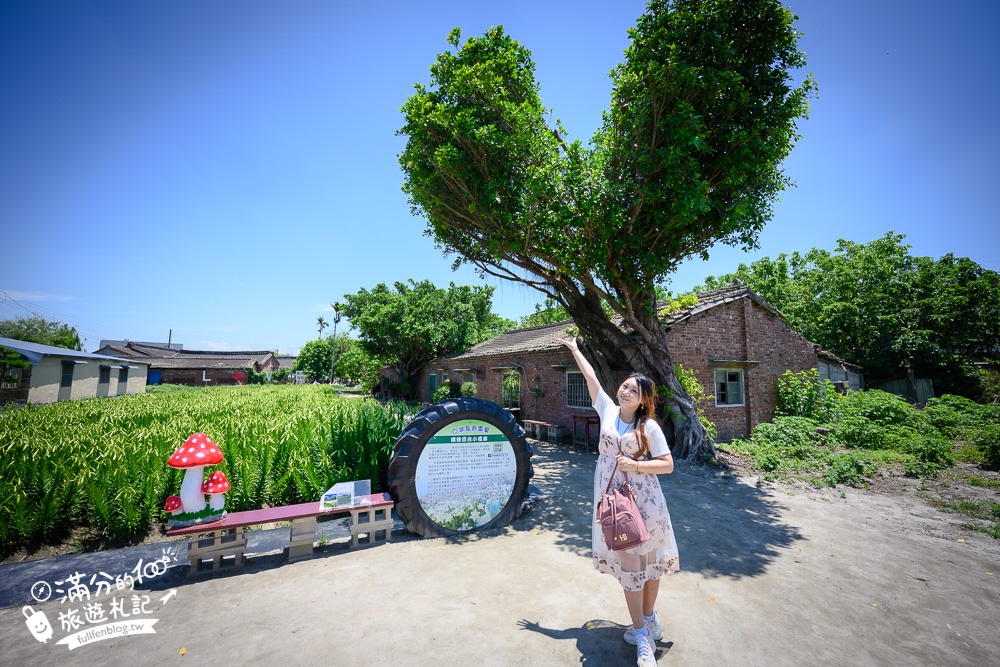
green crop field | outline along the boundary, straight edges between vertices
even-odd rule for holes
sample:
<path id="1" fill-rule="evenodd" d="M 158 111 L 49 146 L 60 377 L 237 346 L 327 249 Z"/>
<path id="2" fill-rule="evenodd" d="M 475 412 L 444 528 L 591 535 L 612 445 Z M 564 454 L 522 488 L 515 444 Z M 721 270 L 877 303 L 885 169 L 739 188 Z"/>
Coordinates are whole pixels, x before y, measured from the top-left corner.
<path id="1" fill-rule="evenodd" d="M 233 486 L 226 496 L 226 508 L 236 511 L 315 500 L 335 482 L 353 479 L 371 479 L 374 491 L 383 489 L 392 446 L 405 424 L 404 405 L 338 397 L 330 388 L 317 386 L 248 386 L 207 388 L 142 394 L 108 399 L 91 399 L 0 411 L 0 544 L 5 555 L 22 547 L 58 541 L 76 527 L 88 527 L 98 538 L 117 540 L 145 534 L 155 520 L 162 518 L 165 499 L 179 491 L 183 472 L 167 467 L 167 459 L 192 433 L 205 432 L 225 454 L 224 462 L 205 471 L 223 470 Z"/>

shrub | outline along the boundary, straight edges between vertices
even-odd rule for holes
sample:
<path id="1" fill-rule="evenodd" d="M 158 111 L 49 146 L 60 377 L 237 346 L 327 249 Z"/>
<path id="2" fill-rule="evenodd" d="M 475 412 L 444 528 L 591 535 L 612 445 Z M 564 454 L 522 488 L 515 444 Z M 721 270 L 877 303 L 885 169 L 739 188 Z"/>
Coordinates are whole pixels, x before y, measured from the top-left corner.
<path id="1" fill-rule="evenodd" d="M 823 422 L 829 422 L 836 416 L 842 397 L 828 379 L 820 381 L 818 369 L 811 369 L 797 373 L 788 370 L 777 380 L 777 395 L 778 403 L 776 411 L 777 415 L 793 416 L 811 418 Z"/>
<path id="2" fill-rule="evenodd" d="M 438 403 L 452 398 L 450 385 L 444 384 L 436 389 L 432 397 L 432 403 Z"/>
<path id="3" fill-rule="evenodd" d="M 476 396 L 477 392 L 477 387 L 476 383 L 472 382 L 464 382 L 461 386 L 460 392 L 461 396 L 472 397 Z"/>
<path id="4" fill-rule="evenodd" d="M 825 480 L 832 486 L 843 484 L 854 486 L 861 484 L 863 476 L 873 474 L 873 467 L 868 461 L 853 454 L 840 454 L 829 458 L 829 465 L 823 475 Z"/>
<path id="5" fill-rule="evenodd" d="M 691 397 L 696 407 L 699 420 L 704 428 L 709 439 L 714 442 L 717 437 L 717 430 L 713 423 L 705 416 L 704 409 L 700 407 L 709 397 L 703 385 L 698 381 L 694 370 L 687 370 L 679 364 L 674 367 L 675 375 L 684 389 Z M 656 390 L 659 397 L 663 400 L 669 397 L 670 391 L 667 387 L 657 387 Z"/>
<path id="6" fill-rule="evenodd" d="M 929 399 L 921 413 L 927 421 L 944 434 L 952 437 L 960 434 L 966 429 L 974 425 L 979 415 L 980 406 L 967 398 L 948 394 L 938 397 Z"/>
<path id="7" fill-rule="evenodd" d="M 816 424 L 813 420 L 802 417 L 776 417 L 772 423 L 760 423 L 755 429 L 752 436 L 754 443 L 764 447 L 776 450 L 784 455 L 799 459 L 805 459 L 817 455 L 817 445 L 821 443 L 822 437 L 816 431 Z"/>
<path id="8" fill-rule="evenodd" d="M 862 418 L 879 425 L 885 426 L 910 424 L 915 418 L 916 411 L 905 399 L 890 393 L 878 390 L 871 390 L 862 392 L 849 392 L 845 397 L 841 405 L 841 412 L 846 416 L 854 416 Z"/>
<path id="9" fill-rule="evenodd" d="M 1000 468 L 1000 425 L 995 424 L 991 424 L 986 426 L 974 436 L 973 441 L 977 448 L 983 452 L 986 461 L 991 467 Z"/>
<path id="10" fill-rule="evenodd" d="M 1000 403 L 1000 372 L 984 369 L 980 369 L 975 373 L 980 385 L 981 399 L 986 403 Z"/>
<path id="11" fill-rule="evenodd" d="M 935 435 L 929 435 L 917 434 L 913 440 L 909 442 L 908 451 L 921 462 L 938 465 L 942 467 L 951 466 L 954 462 L 951 445 L 947 440 Z"/>
<path id="12" fill-rule="evenodd" d="M 887 449 L 888 445 L 885 429 L 861 416 L 852 414 L 843 416 L 831 426 L 830 435 L 836 442 L 848 448 L 873 449 Z"/>

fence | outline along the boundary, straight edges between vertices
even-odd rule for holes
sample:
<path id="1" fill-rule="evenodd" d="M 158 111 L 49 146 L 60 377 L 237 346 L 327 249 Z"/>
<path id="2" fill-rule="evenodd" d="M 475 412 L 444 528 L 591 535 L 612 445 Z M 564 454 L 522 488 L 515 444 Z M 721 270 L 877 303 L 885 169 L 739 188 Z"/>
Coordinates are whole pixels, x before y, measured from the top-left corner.
<path id="1" fill-rule="evenodd" d="M 904 379 L 899 379 L 869 387 L 898 395 L 918 404 L 923 405 L 929 399 L 934 397 L 933 382 L 929 379 L 925 378 L 912 380 L 912 389 L 910 385 L 910 380 Z"/>

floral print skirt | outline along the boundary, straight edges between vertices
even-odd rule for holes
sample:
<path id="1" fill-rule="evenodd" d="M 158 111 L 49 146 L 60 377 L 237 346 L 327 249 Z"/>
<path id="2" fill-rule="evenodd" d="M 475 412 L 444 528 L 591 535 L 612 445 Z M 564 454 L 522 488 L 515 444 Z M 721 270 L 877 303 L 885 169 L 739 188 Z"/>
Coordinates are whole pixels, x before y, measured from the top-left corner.
<path id="1" fill-rule="evenodd" d="M 599 571 L 616 577 L 626 591 L 641 591 L 646 581 L 659 579 L 663 575 L 679 570 L 679 555 L 665 499 L 657 475 L 638 473 L 629 474 L 628 478 L 635 489 L 638 507 L 650 536 L 645 543 L 632 549 L 613 551 L 608 548 L 596 516 L 598 503 L 608 484 L 610 475 L 614 472 L 615 478 L 612 489 L 624 482 L 624 474 L 620 471 L 615 472 L 615 456 L 602 452 L 598 459 L 594 485 L 593 558 L 595 568 Z"/>

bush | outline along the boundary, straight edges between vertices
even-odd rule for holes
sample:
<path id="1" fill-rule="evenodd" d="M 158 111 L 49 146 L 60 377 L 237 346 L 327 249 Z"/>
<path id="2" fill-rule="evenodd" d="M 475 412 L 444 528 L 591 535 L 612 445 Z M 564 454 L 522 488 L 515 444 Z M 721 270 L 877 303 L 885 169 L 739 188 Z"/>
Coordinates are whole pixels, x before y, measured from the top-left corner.
<path id="1" fill-rule="evenodd" d="M 840 454 L 829 458 L 829 466 L 823 475 L 825 480 L 832 486 L 843 484 L 854 486 L 859 485 L 862 481 L 862 477 L 874 473 L 873 467 L 868 461 L 853 454 Z"/>
<path id="2" fill-rule="evenodd" d="M 958 436 L 966 429 L 974 425 L 978 418 L 981 406 L 966 398 L 947 394 L 939 397 L 929 399 L 921 413 L 927 421 L 944 434 L 950 437 Z"/>
<path id="3" fill-rule="evenodd" d="M 915 420 L 917 412 L 905 399 L 890 393 L 878 390 L 871 390 L 862 392 L 848 392 L 840 406 L 842 415 L 859 417 L 882 426 L 907 425 Z"/>
<path id="4" fill-rule="evenodd" d="M 1000 403 L 1000 372 L 983 369 L 978 369 L 975 374 L 979 382 L 979 387 L 981 394 L 981 400 L 986 403 Z"/>
<path id="5" fill-rule="evenodd" d="M 951 466 L 954 462 L 951 445 L 948 441 L 938 436 L 917 434 L 915 438 L 909 443 L 908 452 L 921 462 L 937 465 L 942 467 Z"/>
<path id="6" fill-rule="evenodd" d="M 692 399 L 696 407 L 698 417 L 710 441 L 714 442 L 717 437 L 717 430 L 713 423 L 704 415 L 704 408 L 698 407 L 710 398 L 704 387 L 698 380 L 694 371 L 684 369 L 683 365 L 678 364 L 674 367 L 675 375 L 682 386 Z M 667 398 L 670 391 L 667 387 L 656 387 L 658 396 L 662 399 Z"/>
<path id="7" fill-rule="evenodd" d="M 807 459 L 817 454 L 817 445 L 822 442 L 822 437 L 816 431 L 816 424 L 813 420 L 802 417 L 786 417 L 776 417 L 772 423 L 761 423 L 755 429 L 752 436 L 753 442 L 763 447 L 773 449 L 784 455 L 799 459 Z"/>
<path id="8" fill-rule="evenodd" d="M 889 444 L 885 429 L 863 417 L 858 415 L 845 415 L 831 426 L 830 435 L 835 441 L 847 448 L 872 449 L 887 449 Z"/>
<path id="9" fill-rule="evenodd" d="M 451 389 L 449 385 L 442 385 L 436 389 L 432 397 L 432 403 L 439 403 L 447 400 L 451 398 Z"/>
<path id="10" fill-rule="evenodd" d="M 983 452 L 986 462 L 991 466 L 995 468 L 1000 468 L 1000 425 L 995 424 L 991 424 L 986 426 L 980 431 L 976 435 L 973 439 L 973 443 Z"/>
<path id="11" fill-rule="evenodd" d="M 825 423 L 830 421 L 836 416 L 842 397 L 829 379 L 820 381 L 818 369 L 811 369 L 797 373 L 788 370 L 777 380 L 777 395 L 778 403 L 776 411 L 777 415 L 793 416 L 811 418 Z"/>
<path id="12" fill-rule="evenodd" d="M 470 397 L 476 396 L 477 392 L 477 385 L 473 382 L 464 382 L 461 386 L 460 392 L 461 396 Z"/>

